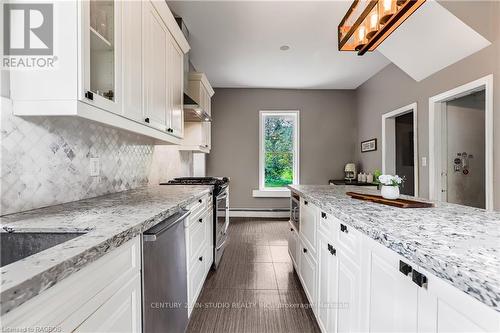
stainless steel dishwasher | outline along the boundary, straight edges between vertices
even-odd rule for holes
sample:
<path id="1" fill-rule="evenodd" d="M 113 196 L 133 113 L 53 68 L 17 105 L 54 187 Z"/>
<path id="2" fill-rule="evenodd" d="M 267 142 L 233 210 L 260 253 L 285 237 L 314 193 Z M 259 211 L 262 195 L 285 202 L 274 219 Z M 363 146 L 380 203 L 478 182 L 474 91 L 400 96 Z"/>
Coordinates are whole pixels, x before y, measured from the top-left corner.
<path id="1" fill-rule="evenodd" d="M 184 221 L 191 212 L 182 210 L 143 233 L 143 332 L 184 333 L 188 324 L 187 289 L 186 244 L 185 240 Z"/>

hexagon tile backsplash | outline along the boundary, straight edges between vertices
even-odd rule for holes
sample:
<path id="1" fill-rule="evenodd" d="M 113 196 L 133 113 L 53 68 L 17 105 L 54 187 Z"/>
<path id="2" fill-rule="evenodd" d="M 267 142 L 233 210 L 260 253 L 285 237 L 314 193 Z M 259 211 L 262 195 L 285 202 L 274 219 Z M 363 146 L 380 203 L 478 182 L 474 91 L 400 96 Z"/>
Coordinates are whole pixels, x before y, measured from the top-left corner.
<path id="1" fill-rule="evenodd" d="M 112 193 L 147 185 L 154 149 L 153 141 L 146 137 L 104 126 L 83 119 L 72 117 L 37 117 L 23 118 L 14 116 L 4 110 L 1 114 L 1 178 L 1 215 Z M 98 157 L 100 161 L 100 176 L 90 177 L 90 161 L 91 157 Z"/>

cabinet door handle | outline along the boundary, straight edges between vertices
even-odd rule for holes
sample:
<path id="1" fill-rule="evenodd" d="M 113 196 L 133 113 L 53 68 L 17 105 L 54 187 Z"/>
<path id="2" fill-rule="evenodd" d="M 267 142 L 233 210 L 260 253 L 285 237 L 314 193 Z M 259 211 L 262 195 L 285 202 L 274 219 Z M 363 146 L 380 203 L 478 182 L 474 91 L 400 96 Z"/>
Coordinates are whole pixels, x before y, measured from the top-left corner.
<path id="1" fill-rule="evenodd" d="M 198 220 L 201 224 L 203 221 L 203 219 L 201 218 Z"/>
<path id="2" fill-rule="evenodd" d="M 85 98 L 90 99 L 88 100 L 92 100 L 94 99 L 93 97 L 93 93 L 89 91 L 85 92 Z"/>
<path id="3" fill-rule="evenodd" d="M 415 270 L 413 270 L 412 273 L 412 281 L 418 285 L 420 287 L 427 288 L 428 281 L 426 276 L 423 274 Z"/>
<path id="4" fill-rule="evenodd" d="M 308 201 L 304 201 L 304 205 L 308 205 Z"/>
<path id="5" fill-rule="evenodd" d="M 150 123 L 150 118 L 146 118 L 143 120 L 147 123 Z"/>
<path id="6" fill-rule="evenodd" d="M 399 271 L 405 275 L 406 276 L 407 276 L 413 271 L 412 266 L 402 261 L 400 261 L 399 264 Z"/>
<path id="7" fill-rule="evenodd" d="M 203 256 L 200 256 L 199 259 L 199 261 L 203 261 Z"/>
<path id="8" fill-rule="evenodd" d="M 326 219 L 326 213 L 325 212 L 321 212 L 321 217 L 324 219 Z"/>
<path id="9" fill-rule="evenodd" d="M 328 250 L 331 254 L 332 255 L 336 256 L 336 249 L 330 244 L 328 244 L 327 248 Z"/>
<path id="10" fill-rule="evenodd" d="M 342 224 L 340 226 L 341 232 L 348 233 L 348 229 L 346 225 Z"/>
<path id="11" fill-rule="evenodd" d="M 203 202 L 202 199 L 199 199 L 198 202 L 201 203 Z"/>
<path id="12" fill-rule="evenodd" d="M 303 253 L 307 253 L 308 252 L 306 248 L 303 248 Z"/>
<path id="13" fill-rule="evenodd" d="M 290 231 L 293 232 L 295 230 L 292 228 L 290 228 Z"/>

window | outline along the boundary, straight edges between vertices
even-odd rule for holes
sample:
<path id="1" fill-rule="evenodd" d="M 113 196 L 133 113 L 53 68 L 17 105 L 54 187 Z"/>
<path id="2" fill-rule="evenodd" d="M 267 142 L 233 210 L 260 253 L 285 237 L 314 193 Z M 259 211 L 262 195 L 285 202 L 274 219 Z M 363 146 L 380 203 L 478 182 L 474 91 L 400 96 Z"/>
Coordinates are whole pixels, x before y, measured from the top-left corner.
<path id="1" fill-rule="evenodd" d="M 259 160 L 260 168 L 259 174 L 260 182 L 259 188 L 260 192 L 267 191 L 281 191 L 286 190 L 286 186 L 290 184 L 298 184 L 299 167 L 298 164 L 299 158 L 298 154 L 299 150 L 298 140 L 299 136 L 299 111 L 260 111 L 260 156 Z M 259 196 L 268 196 L 266 195 L 256 195 Z"/>

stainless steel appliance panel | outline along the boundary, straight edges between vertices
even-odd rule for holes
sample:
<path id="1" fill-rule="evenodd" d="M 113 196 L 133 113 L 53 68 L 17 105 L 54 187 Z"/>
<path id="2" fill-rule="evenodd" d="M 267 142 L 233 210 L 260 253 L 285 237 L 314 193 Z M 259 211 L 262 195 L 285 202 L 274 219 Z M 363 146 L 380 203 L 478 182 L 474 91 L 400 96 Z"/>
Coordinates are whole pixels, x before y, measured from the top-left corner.
<path id="1" fill-rule="evenodd" d="M 187 294 L 187 278 L 185 233 L 183 220 L 189 215 L 189 211 L 181 211 L 163 222 L 145 232 L 143 236 L 143 332 L 184 333 L 188 323 Z"/>

